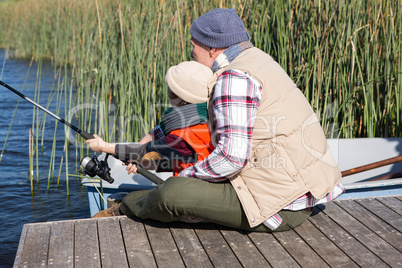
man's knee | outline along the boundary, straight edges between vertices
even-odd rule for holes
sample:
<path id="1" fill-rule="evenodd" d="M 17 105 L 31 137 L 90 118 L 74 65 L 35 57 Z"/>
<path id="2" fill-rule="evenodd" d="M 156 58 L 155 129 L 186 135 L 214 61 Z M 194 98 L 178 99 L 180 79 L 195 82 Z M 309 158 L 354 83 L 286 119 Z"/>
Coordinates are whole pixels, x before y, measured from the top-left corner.
<path id="1" fill-rule="evenodd" d="M 154 192 L 156 193 L 155 194 L 154 198 L 158 200 L 160 202 L 164 204 L 171 204 L 176 202 L 174 201 L 180 198 L 180 199 L 189 192 L 188 189 L 188 184 L 189 180 L 197 180 L 192 178 L 186 178 L 172 177 L 168 179 L 165 182 L 158 186 L 158 190 Z"/>

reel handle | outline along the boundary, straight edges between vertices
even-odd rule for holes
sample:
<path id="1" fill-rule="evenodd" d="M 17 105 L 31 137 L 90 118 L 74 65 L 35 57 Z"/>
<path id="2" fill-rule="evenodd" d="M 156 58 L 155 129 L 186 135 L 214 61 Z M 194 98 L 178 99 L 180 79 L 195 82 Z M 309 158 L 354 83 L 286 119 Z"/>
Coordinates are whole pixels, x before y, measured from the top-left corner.
<path id="1" fill-rule="evenodd" d="M 152 182 L 158 185 L 165 181 L 163 181 L 163 180 L 156 175 L 150 172 L 146 169 L 142 167 L 137 163 L 132 163 L 135 164 L 137 167 L 137 172 Z M 87 140 L 90 139 L 94 139 L 94 138 L 93 134 L 91 134 L 85 131 L 81 131 L 80 134 L 83 138 Z M 105 162 L 107 162 L 107 158 L 109 155 L 110 154 L 106 154 Z M 123 162 L 127 165 L 130 164 L 127 162 Z"/>

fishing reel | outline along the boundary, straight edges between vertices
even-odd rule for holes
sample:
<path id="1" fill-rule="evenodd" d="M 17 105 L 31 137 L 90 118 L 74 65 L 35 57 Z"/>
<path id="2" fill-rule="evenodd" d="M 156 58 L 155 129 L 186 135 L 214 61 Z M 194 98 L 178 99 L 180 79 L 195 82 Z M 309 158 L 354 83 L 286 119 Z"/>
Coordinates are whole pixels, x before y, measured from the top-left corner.
<path id="1" fill-rule="evenodd" d="M 82 168 L 78 169 L 78 171 L 82 174 L 87 175 L 91 177 L 98 176 L 102 179 L 105 180 L 110 183 L 110 184 L 114 182 L 114 180 L 111 176 L 110 171 L 111 170 L 108 165 L 107 161 L 109 154 L 106 154 L 106 156 L 104 160 L 99 161 L 97 157 L 95 155 L 91 158 L 87 156 L 82 159 L 80 163 L 80 164 Z"/>

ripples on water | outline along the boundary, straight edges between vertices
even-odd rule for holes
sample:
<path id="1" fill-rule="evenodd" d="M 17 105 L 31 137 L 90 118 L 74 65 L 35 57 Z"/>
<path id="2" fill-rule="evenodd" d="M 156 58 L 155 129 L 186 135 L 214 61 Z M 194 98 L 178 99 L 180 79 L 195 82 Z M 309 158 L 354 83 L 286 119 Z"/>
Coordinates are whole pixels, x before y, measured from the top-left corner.
<path id="1" fill-rule="evenodd" d="M 69 185 L 70 197 L 66 197 L 65 174 L 63 169 L 59 188 L 56 184 L 64 142 L 64 126 L 58 122 L 58 132 L 55 171 L 55 178 L 48 191 L 46 190 L 48 177 L 49 164 L 53 140 L 55 120 L 49 116 L 47 116 L 45 133 L 49 134 L 44 140 L 43 153 L 40 157 L 39 170 L 39 185 L 34 185 L 34 196 L 31 195 L 30 183 L 27 179 L 29 165 L 28 150 L 28 144 L 29 130 L 32 126 L 33 106 L 21 98 L 2 159 L 0 163 L 0 202 L 1 206 L 0 225 L 0 267 L 9 267 L 13 264 L 23 225 L 27 223 L 86 218 L 90 216 L 88 201 L 85 189 L 82 189 L 79 180 L 74 177 L 70 177 Z M 3 147 L 5 140 L 19 96 L 0 85 L 0 154 Z M 29 67 L 29 61 L 12 59 L 8 58 L 5 63 L 3 74 L 0 80 L 21 92 Z M 54 68 L 48 63 L 43 63 L 41 77 L 40 104 L 45 107 L 54 81 Z M 33 64 L 30 70 L 23 94 L 27 95 L 30 99 L 34 99 L 35 88 L 37 81 L 37 65 Z M 0 75 L 6 54 L 4 50 L 0 50 Z M 56 111 L 56 98 L 54 98 L 49 108 L 52 112 Z M 74 161 L 70 161 L 69 171 L 74 173 L 76 169 Z M 71 158 L 75 158 L 75 151 L 71 153 Z M 44 116 L 42 111 L 39 116 Z"/>

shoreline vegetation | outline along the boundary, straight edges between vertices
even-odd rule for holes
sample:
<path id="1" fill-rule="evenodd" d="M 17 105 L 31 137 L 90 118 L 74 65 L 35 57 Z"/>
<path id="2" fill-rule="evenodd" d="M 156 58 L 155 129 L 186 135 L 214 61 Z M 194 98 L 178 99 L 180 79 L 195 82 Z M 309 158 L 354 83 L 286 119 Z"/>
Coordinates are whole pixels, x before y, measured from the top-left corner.
<path id="1" fill-rule="evenodd" d="M 64 116 L 76 122 L 79 128 L 99 135 L 111 142 L 129 142 L 138 140 L 159 121 L 168 102 L 164 77 L 168 67 L 190 59 L 189 30 L 193 19 L 217 7 L 225 8 L 234 7 L 244 22 L 254 45 L 271 55 L 285 70 L 303 92 L 318 115 L 328 138 L 385 137 L 398 137 L 402 135 L 402 64 L 401 60 L 402 14 L 400 1 L 355 0 L 349 1 L 301 1 L 297 0 L 281 1 L 233 1 L 175 0 L 170 1 L 110 0 L 40 0 L 0 1 L 0 8 L 5 16 L 0 16 L 0 47 L 11 50 L 13 57 L 52 61 L 58 73 L 68 73 L 70 77 L 59 86 L 66 102 Z M 39 124 L 33 122 L 36 139 L 40 139 Z M 89 154 L 86 146 L 78 146 L 79 155 Z M 67 141 L 63 153 L 67 160 Z"/>

